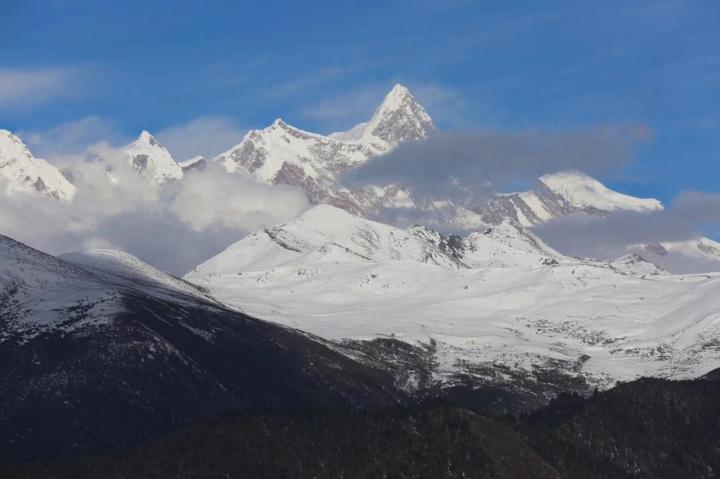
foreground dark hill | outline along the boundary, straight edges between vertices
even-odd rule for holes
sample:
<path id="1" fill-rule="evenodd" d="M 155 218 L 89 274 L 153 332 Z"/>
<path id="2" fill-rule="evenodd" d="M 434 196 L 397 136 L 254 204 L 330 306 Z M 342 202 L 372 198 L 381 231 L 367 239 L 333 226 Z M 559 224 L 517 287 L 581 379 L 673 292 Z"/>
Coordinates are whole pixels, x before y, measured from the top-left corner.
<path id="1" fill-rule="evenodd" d="M 720 466 L 720 383 L 710 377 L 693 381 L 675 382 L 657 379 L 645 379 L 621 385 L 586 399 L 566 395 L 531 415 L 517 419 L 483 416 L 455 406 L 438 404 L 406 409 L 395 408 L 383 411 L 339 412 L 327 414 L 272 416 L 242 415 L 218 421 L 175 435 L 126 455 L 1 470 L 8 478 L 40 478 L 67 479 L 99 477 L 114 478 L 243 478 L 247 477 L 350 478 L 579 478 L 588 479 L 645 478 L 652 479 L 717 478 Z"/>
<path id="2" fill-rule="evenodd" d="M 224 308 L 196 287 L 162 273 L 126 254 L 98 250 L 57 259 L 0 235 L 0 435 L 0 463 L 37 460 L 121 449 L 163 435 L 201 419 L 208 419 L 229 412 L 286 412 L 302 410 L 342 410 L 393 405 L 401 397 L 390 374 L 359 364 L 331 348 L 328 343 L 295 330 L 267 323 Z"/>

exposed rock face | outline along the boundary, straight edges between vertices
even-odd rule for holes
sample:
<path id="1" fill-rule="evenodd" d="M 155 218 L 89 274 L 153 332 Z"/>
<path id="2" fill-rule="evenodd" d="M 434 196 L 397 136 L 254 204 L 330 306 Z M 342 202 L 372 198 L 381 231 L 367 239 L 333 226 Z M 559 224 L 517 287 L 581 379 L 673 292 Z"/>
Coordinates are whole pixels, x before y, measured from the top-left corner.
<path id="1" fill-rule="evenodd" d="M 381 150 L 385 151 L 404 142 L 425 138 L 435 130 L 432 120 L 426 111 L 414 98 L 408 89 L 397 83 L 387 95 L 368 122 L 360 124 L 345 132 L 332 133 L 330 137 L 346 141 L 370 144 Z"/>
<path id="2" fill-rule="evenodd" d="M 397 84 L 386 97 L 369 122 L 361 124 L 347 132 L 337 133 L 326 136 L 303 131 L 290 125 L 279 119 L 266 129 L 249 131 L 242 142 L 214 159 L 222 164 L 229 173 L 242 169 L 250 173 L 261 182 L 276 184 L 286 184 L 304 189 L 312 203 L 327 203 L 344 208 L 354 213 L 368 215 L 398 194 L 407 196 L 407 192 L 399 193 L 400 188 L 394 185 L 365 188 L 350 191 L 338 183 L 338 175 L 360 165 L 369 159 L 386 152 L 403 142 L 425 138 L 435 130 L 432 121 L 421 105 L 417 103 L 407 88 Z"/>

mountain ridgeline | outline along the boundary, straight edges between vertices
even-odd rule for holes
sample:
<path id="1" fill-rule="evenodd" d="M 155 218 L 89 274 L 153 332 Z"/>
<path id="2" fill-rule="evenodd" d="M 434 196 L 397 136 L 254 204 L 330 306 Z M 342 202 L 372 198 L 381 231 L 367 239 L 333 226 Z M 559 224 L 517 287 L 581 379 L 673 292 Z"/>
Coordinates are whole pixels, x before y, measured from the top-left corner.
<path id="1" fill-rule="evenodd" d="M 650 213 L 664 209 L 658 200 L 631 197 L 611 190 L 595 179 L 579 171 L 550 172 L 539 178 L 532 190 L 523 192 L 499 193 L 486 180 L 483 187 L 458 190 L 452 198 L 418 199 L 407 185 L 392 183 L 348 187 L 341 182 L 343 174 L 391 151 L 403 143 L 428 139 L 437 131 L 429 114 L 405 86 L 397 84 L 386 95 L 370 119 L 346 131 L 325 135 L 302 130 L 278 118 L 268 127 L 247 132 L 241 142 L 213 158 L 196 157 L 178 162 L 160 141 L 144 130 L 135 141 L 118 149 L 126 158 L 126 167 L 146 180 L 148 188 L 164 189 L 210 167 L 221 169 L 229 175 L 240 174 L 263 184 L 286 184 L 303 190 L 312 204 L 330 204 L 367 219 L 396 218 L 401 221 L 406 218 L 430 227 L 455 230 L 475 231 L 510 220 L 527 228 L 570 215 L 606 216 L 617 212 Z M 71 201 L 77 189 L 68 178 L 72 177 L 44 160 L 33 157 L 20 138 L 6 130 L 0 130 L 0 181 L 5 181 L 7 194 L 34 193 L 62 201 Z M 706 271 L 720 267 L 720 245 L 706 237 L 689 240 L 636 245 L 628 251 L 663 268 L 682 273 Z M 113 163 L 106 168 L 113 182 L 120 181 L 113 171 L 118 166 Z"/>
<path id="2" fill-rule="evenodd" d="M 64 259 L 52 257 L 0 236 L 0 332 L 0 359 L 4 366 L 0 375 L 0 462 L 28 461 L 123 449 L 187 425 L 233 411 L 278 412 L 388 407 L 404 399 L 390 372 L 349 359 L 335 345 L 302 332 L 265 322 L 225 308 L 198 288 L 160 272 L 130 256 L 102 250 L 70 255 Z"/>
<path id="3" fill-rule="evenodd" d="M 342 175 L 409 142 L 430 140 L 436 129 L 430 116 L 405 86 L 395 85 L 368 120 L 346 131 L 324 135 L 301 130 L 279 119 L 266 128 L 248 131 L 240 143 L 214 158 L 197 157 L 180 162 L 147 130 L 111 158 L 96 158 L 99 174 L 171 198 L 191 175 L 218 174 L 266 185 L 290 185 L 305 192 L 311 207 L 298 218 L 251 232 L 178 279 L 125 252 L 94 248 L 52 257 L 4 235 L 0 240 L 0 476 L 21 478 L 138 477 L 266 477 L 711 478 L 720 475 L 720 373 L 720 273 L 696 274 L 696 263 L 720 265 L 720 244 L 706 238 L 634 245 L 620 258 L 605 260 L 564 256 L 532 231 L 533 226 L 572 215 L 602 217 L 617 213 L 652 214 L 665 208 L 659 201 L 620 194 L 580 171 L 551 172 L 540 177 L 531 191 L 492 194 L 419 201 L 407 185 L 391 183 L 349 188 L 342 184 Z M 6 195 L 48 203 L 59 212 L 86 193 L 70 173 L 34 156 L 18 136 L 0 129 L 0 181 Z M 380 222 L 387 210 L 402 211 L 421 222 L 408 227 Z"/>

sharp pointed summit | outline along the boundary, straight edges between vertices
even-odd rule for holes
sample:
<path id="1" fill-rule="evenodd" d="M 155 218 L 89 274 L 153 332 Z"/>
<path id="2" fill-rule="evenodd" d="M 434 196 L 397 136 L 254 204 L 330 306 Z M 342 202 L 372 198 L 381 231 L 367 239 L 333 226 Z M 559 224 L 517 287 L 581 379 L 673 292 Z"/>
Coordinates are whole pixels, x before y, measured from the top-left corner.
<path id="1" fill-rule="evenodd" d="M 130 165 L 143 177 L 148 178 L 158 184 L 162 184 L 174 180 L 180 180 L 183 176 L 183 170 L 174 159 L 166 148 L 156 140 L 154 136 L 144 129 L 134 142 L 125 147 L 125 151 L 128 155 Z"/>
<path id="2" fill-rule="evenodd" d="M 368 133 L 382 140 L 391 146 L 407 141 L 425 138 L 435 129 L 432 120 L 425 110 L 414 98 L 408 89 L 402 85 L 396 84 L 392 90 L 388 93 L 368 124 Z"/>
<path id="3" fill-rule="evenodd" d="M 345 132 L 332 133 L 331 137 L 344 141 L 352 141 L 372 144 L 384 151 L 388 150 L 404 142 L 426 138 L 435 128 L 431 118 L 424 108 L 416 101 L 408 88 L 400 84 L 396 84 L 385 97 L 368 122 L 362 123 Z"/>
<path id="4" fill-rule="evenodd" d="M 136 142 L 151 145 L 149 146 L 154 146 L 156 145 L 161 146 L 154 136 L 146 130 L 143 130 L 138 137 L 136 141 Z"/>

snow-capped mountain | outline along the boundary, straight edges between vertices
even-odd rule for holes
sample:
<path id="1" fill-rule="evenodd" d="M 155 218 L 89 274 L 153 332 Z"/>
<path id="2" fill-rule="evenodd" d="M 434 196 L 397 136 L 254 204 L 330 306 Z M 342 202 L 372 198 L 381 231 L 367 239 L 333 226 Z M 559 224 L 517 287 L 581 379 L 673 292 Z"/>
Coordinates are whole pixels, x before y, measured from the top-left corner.
<path id="1" fill-rule="evenodd" d="M 157 184 L 162 184 L 170 181 L 183 179 L 183 169 L 174 159 L 168 150 L 161 144 L 147 131 L 142 131 L 138 138 L 133 142 L 123 148 L 128 157 L 128 162 L 138 173 L 142 177 Z"/>
<path id="2" fill-rule="evenodd" d="M 404 142 L 427 138 L 435 129 L 431 118 L 406 87 L 396 84 L 376 110 L 371 119 L 346 131 L 323 135 L 298 129 L 279 119 L 266 129 L 249 131 L 242 142 L 215 158 L 229 172 L 248 171 L 260 182 L 289 184 L 304 189 L 312 203 L 326 203 L 369 218 L 384 218 L 388 209 L 401 219 L 407 217 L 434 227 L 472 230 L 486 224 L 499 224 L 506 220 L 516 221 L 527 227 L 569 214 L 605 215 L 615 211 L 651 211 L 663 208 L 659 201 L 652 199 L 639 199 L 610 190 L 601 183 L 582 172 L 568 171 L 545 175 L 539 179 L 533 190 L 519 193 L 496 193 L 488 182 L 474 186 L 454 200 L 443 198 L 418 201 L 407 187 L 395 184 L 369 185 L 348 189 L 341 184 L 340 174 L 363 164 L 369 159 L 388 152 Z"/>
<path id="3" fill-rule="evenodd" d="M 614 191 L 588 175 L 578 171 L 564 171 L 541 176 L 533 190 L 519 193 L 499 194 L 492 200 L 484 210 L 478 211 L 485 220 L 491 222 L 510 217 L 525 226 L 532 226 L 559 217 L 572 214 L 582 214 L 603 216 L 616 211 L 647 212 L 660 210 L 664 207 L 658 200 L 637 198 Z"/>
<path id="4" fill-rule="evenodd" d="M 505 222 L 465 237 L 445 237 L 420 226 L 403 230 L 360 218 L 328 206 L 317 206 L 296 221 L 252 234 L 190 272 L 185 279 L 210 290 L 217 299 L 241 310 L 336 340 L 362 340 L 390 337 L 416 345 L 432 345 L 436 380 L 452 385 L 460 377 L 486 382 L 491 369 L 498 367 L 537 378 L 538 369 L 549 368 L 560 374 L 580 376 L 592 386 L 603 387 L 644 375 L 678 378 L 698 376 L 720 365 L 720 358 L 715 339 L 720 332 L 720 275 L 672 276 L 635 255 L 611 262 L 565 258 L 517 223 Z"/>
<path id="5" fill-rule="evenodd" d="M 351 359 L 335 345 L 303 333 L 252 318 L 225 308 L 198 287 L 161 272 L 130 255 L 112 250 L 91 250 L 53 257 L 0 235 L 0 357 L 3 363 L 0 379 L 0 457 L 21 461 L 131 447 L 203 418 L 241 411 L 285 412 L 298 408 L 359 408 L 393 404 L 403 396 L 389 372 Z"/>
<path id="6" fill-rule="evenodd" d="M 289 125 L 279 118 L 270 126 L 261 130 L 253 130 L 247 133 L 242 142 L 215 158 L 230 173 L 243 169 L 262 182 L 298 186 L 306 191 L 310 200 L 315 203 L 330 203 L 361 214 L 364 208 L 362 195 L 357 195 L 338 184 L 338 174 L 365 163 L 370 158 L 390 150 L 402 142 L 427 137 L 434 129 L 431 119 L 422 106 L 417 103 L 407 88 L 397 84 L 386 96 L 370 120 L 355 127 L 350 131 L 327 136 L 305 131 Z M 366 190 L 364 196 L 372 195 L 375 190 Z"/>
<path id="7" fill-rule="evenodd" d="M 31 192 L 36 192 L 44 196 L 60 200 L 70 200 L 74 196 L 76 189 L 62 174 L 58 169 L 43 159 L 35 158 L 22 140 L 8 130 L 0 129 L 0 176 L 7 181 L 6 193 L 11 194 L 16 191 Z"/>
<path id="8" fill-rule="evenodd" d="M 309 199 L 314 202 L 331 202 L 356 211 L 357 207 L 347 191 L 336 184 L 337 174 L 351 167 L 361 164 L 375 153 L 373 149 L 366 145 L 343 142 L 295 128 L 278 119 L 270 126 L 262 130 L 255 130 L 248 132 L 241 143 L 215 158 L 230 173 L 243 170 L 249 173 L 260 182 L 274 184 L 286 184 L 299 187 L 306 191 Z"/>

